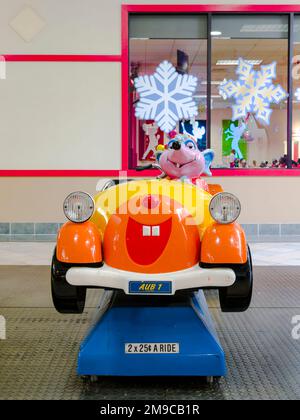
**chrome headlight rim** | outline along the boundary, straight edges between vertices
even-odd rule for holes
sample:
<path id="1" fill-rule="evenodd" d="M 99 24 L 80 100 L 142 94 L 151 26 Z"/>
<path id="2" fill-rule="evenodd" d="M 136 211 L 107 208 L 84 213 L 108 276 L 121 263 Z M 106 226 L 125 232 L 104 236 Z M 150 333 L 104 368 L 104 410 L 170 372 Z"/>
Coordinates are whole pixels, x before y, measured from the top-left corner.
<path id="1" fill-rule="evenodd" d="M 216 194 L 212 197 L 210 202 L 209 205 L 209 210 L 210 214 L 214 221 L 220 224 L 224 224 L 223 225 L 234 223 L 239 217 L 241 212 L 241 205 L 240 201 L 237 196 L 233 194 L 228 192 L 223 191 Z M 224 221 L 216 219 L 213 214 L 213 209 L 212 207 L 214 200 L 223 195 L 229 196 L 233 198 L 237 201 L 238 206 L 237 208 L 237 212 L 236 216 L 229 221 Z"/>
<path id="2" fill-rule="evenodd" d="M 80 223 L 84 223 L 90 219 L 93 215 L 95 210 L 95 202 L 93 197 L 88 193 L 84 191 L 75 191 L 68 194 L 68 196 L 64 199 L 63 206 L 63 211 L 65 216 L 70 222 L 80 224 Z M 85 217 L 80 220 L 75 220 L 68 215 L 66 207 L 67 200 L 71 197 L 76 194 L 84 196 L 90 200 L 90 204 L 91 204 L 89 213 Z"/>

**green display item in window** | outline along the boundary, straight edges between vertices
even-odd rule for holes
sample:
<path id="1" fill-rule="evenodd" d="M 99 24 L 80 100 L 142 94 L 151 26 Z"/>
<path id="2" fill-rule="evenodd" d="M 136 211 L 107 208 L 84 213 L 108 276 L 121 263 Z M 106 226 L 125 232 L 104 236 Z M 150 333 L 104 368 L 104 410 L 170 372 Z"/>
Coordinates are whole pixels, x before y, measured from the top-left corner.
<path id="1" fill-rule="evenodd" d="M 239 127 L 239 121 L 232 121 L 227 119 L 222 121 L 222 156 L 229 156 L 232 150 L 234 149 L 236 153 L 235 154 L 237 159 L 243 159 L 247 160 L 248 154 L 248 146 L 246 141 L 242 137 L 242 135 L 245 130 L 243 127 Z"/>

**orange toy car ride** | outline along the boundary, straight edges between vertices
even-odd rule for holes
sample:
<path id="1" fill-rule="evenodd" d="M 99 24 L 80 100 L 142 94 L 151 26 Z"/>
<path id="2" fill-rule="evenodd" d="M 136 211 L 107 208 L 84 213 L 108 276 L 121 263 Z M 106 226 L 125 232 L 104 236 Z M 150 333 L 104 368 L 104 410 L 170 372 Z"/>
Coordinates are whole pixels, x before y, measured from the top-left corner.
<path id="1" fill-rule="evenodd" d="M 199 289 L 214 288 L 219 290 L 220 303 L 222 311 L 245 311 L 251 302 L 252 288 L 252 265 L 250 252 L 243 229 L 236 221 L 240 213 L 240 201 L 233 195 L 222 191 L 222 187 L 215 185 L 208 185 L 208 191 L 188 183 L 167 179 L 138 179 L 134 180 L 112 180 L 107 183 L 94 199 L 84 192 L 74 192 L 67 197 L 64 203 L 64 211 L 69 221 L 61 227 L 57 239 L 57 245 L 53 256 L 51 280 L 53 301 L 57 311 L 65 313 L 81 313 L 84 308 L 87 287 L 121 291 L 125 295 L 166 296 L 171 295 L 190 294 Z"/>

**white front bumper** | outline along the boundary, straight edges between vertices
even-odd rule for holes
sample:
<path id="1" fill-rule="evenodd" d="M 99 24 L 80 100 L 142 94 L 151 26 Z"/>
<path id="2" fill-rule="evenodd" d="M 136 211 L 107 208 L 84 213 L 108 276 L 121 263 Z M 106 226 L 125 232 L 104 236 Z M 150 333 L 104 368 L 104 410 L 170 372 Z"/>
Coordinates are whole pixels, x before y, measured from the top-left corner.
<path id="1" fill-rule="evenodd" d="M 173 289 L 167 293 L 162 293 L 156 292 L 157 295 L 164 294 L 174 295 L 176 291 L 187 289 L 196 289 L 214 287 L 227 287 L 232 285 L 235 281 L 235 274 L 233 270 L 226 268 L 219 268 L 205 269 L 196 265 L 192 268 L 175 272 L 158 274 L 148 274 L 125 271 L 113 268 L 104 264 L 101 268 L 72 267 L 68 270 L 66 276 L 67 282 L 72 285 L 77 286 L 97 287 L 105 289 L 121 289 L 127 294 L 141 294 L 129 292 L 129 283 L 134 281 L 149 282 L 170 281 Z M 154 294 L 150 292 L 143 292 L 144 294 Z"/>

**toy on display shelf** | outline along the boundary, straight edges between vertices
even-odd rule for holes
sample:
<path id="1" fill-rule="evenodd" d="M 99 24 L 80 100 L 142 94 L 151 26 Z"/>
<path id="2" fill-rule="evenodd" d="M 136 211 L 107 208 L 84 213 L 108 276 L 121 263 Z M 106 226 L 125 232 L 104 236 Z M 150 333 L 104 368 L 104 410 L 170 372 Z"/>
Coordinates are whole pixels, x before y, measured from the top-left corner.
<path id="1" fill-rule="evenodd" d="M 199 102 L 198 108 L 198 112 L 199 114 L 207 112 L 206 111 L 206 104 L 201 102 L 200 104 Z"/>
<path id="2" fill-rule="evenodd" d="M 159 128 L 157 124 L 153 121 L 147 121 L 141 124 L 140 125 L 139 134 L 139 160 L 155 160 L 155 154 L 158 144 L 163 144 L 164 140 L 164 134 Z"/>
<path id="3" fill-rule="evenodd" d="M 244 129 L 242 136 L 242 139 L 246 141 L 248 143 L 250 143 L 254 141 L 254 138 L 250 130 L 249 129 L 249 123 L 251 118 L 255 118 L 249 113 L 248 112 L 246 117 L 239 120 L 239 124 L 243 125 Z"/>
<path id="4" fill-rule="evenodd" d="M 254 138 L 251 132 L 248 127 L 251 116 L 249 112 L 246 117 L 239 119 L 238 123 L 231 121 L 228 128 L 224 132 L 226 142 L 231 141 L 231 150 L 229 156 L 229 168 L 245 168 L 248 166 L 247 161 L 247 146 L 242 148 L 240 142 L 249 143 L 253 142 Z"/>
<path id="5" fill-rule="evenodd" d="M 193 119 L 188 120 L 184 120 L 179 123 L 179 133 L 189 135 L 193 137 L 196 140 L 198 148 L 202 151 L 206 149 L 206 120 L 195 119 L 195 117 L 191 118 Z"/>
<path id="6" fill-rule="evenodd" d="M 245 158 L 240 147 L 240 141 L 242 140 L 242 136 L 245 130 L 246 130 L 246 126 L 245 122 L 241 121 L 240 123 L 240 120 L 238 125 L 237 126 L 234 122 L 230 122 L 230 124 L 228 128 L 224 131 L 225 139 L 226 142 L 230 141 L 231 143 L 231 150 L 234 150 L 236 158 L 241 159 Z"/>
<path id="7" fill-rule="evenodd" d="M 250 143 L 254 141 L 254 138 L 249 130 L 247 128 L 243 134 L 243 139 L 248 143 Z"/>

